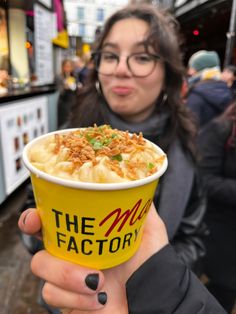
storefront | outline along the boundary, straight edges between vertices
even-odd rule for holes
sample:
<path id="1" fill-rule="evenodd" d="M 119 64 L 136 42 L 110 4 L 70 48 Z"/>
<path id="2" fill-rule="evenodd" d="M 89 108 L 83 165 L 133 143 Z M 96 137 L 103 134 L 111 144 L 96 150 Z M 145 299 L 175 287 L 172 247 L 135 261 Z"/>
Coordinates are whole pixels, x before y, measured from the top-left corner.
<path id="1" fill-rule="evenodd" d="M 16 0 L 0 1 L 0 4 L 0 97 L 0 204 L 28 177 L 28 173 L 22 163 L 21 156 L 24 146 L 32 139 L 46 132 L 55 130 L 57 126 L 57 110 L 58 92 L 54 82 L 60 60 L 61 51 L 68 47 L 68 40 L 65 25 L 63 6 L 61 0 L 42 0 L 38 1 Z"/>
<path id="2" fill-rule="evenodd" d="M 177 0 L 175 3 L 174 13 L 181 26 L 181 31 L 183 35 L 183 43 L 184 57 L 186 62 L 193 53 L 201 49 L 212 50 L 216 50 L 219 54 L 223 66 L 227 57 L 227 63 L 232 63 L 236 64 L 236 60 L 235 21 L 236 11 L 233 5 L 234 0 L 204 0 L 200 1 L 196 0 Z M 226 48 L 230 40 L 233 45 L 229 56 L 226 56 Z M 234 38 L 228 38 L 233 34 L 230 34 L 230 25 L 233 21 L 234 35 L 233 33 Z"/>

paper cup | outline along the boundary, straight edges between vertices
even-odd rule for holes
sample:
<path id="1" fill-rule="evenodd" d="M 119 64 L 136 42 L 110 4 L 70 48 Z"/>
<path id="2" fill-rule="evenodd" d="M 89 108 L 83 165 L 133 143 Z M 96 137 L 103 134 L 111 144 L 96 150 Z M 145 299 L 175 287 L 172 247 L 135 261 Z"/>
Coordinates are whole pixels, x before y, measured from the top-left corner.
<path id="1" fill-rule="evenodd" d="M 36 203 L 42 222 L 43 241 L 46 250 L 53 255 L 63 259 L 89 267 L 100 269 L 113 267 L 129 259 L 135 253 L 139 246 L 141 240 L 143 229 L 143 225 L 149 209 L 160 177 L 165 171 L 167 167 L 167 159 L 166 157 L 160 170 L 154 174 L 143 179 L 133 181 L 118 183 L 94 183 L 80 182 L 62 179 L 48 174 L 39 170 L 32 165 L 28 158 L 28 153 L 31 147 L 43 140 L 49 135 L 74 131 L 76 129 L 67 129 L 69 130 L 56 131 L 39 137 L 27 144 L 23 152 L 23 162 L 30 172 Z M 165 153 L 157 146 L 153 144 L 156 150 L 160 155 Z"/>

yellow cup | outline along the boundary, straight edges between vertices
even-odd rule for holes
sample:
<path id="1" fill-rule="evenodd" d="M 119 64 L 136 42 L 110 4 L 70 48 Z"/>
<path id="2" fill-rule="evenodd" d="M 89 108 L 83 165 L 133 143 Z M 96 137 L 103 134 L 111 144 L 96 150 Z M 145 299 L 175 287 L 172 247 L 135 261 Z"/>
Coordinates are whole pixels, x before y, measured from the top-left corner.
<path id="1" fill-rule="evenodd" d="M 143 179 L 133 181 L 118 183 L 93 183 L 72 181 L 59 178 L 48 174 L 39 170 L 32 165 L 28 158 L 28 152 L 30 148 L 46 138 L 48 136 L 57 133 L 65 133 L 74 129 L 70 129 L 50 133 L 39 137 L 27 144 L 23 152 L 23 160 L 31 175 L 31 179 L 37 206 L 42 222 L 42 226 L 43 238 L 45 249 L 53 255 L 63 259 L 89 267 L 100 269 L 113 267 L 129 259 L 135 253 L 139 246 L 142 235 L 144 222 L 153 199 L 154 193 L 160 177 L 165 171 L 167 167 L 167 159 L 166 157 L 160 170 L 154 174 Z M 156 150 L 160 155 L 165 153 L 157 146 L 153 144 Z"/>

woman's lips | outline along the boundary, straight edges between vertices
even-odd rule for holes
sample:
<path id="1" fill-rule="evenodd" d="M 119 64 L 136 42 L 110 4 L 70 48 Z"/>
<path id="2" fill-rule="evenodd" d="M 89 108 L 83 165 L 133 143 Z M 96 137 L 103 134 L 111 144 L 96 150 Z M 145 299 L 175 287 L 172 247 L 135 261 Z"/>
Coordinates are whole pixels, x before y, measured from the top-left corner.
<path id="1" fill-rule="evenodd" d="M 117 95 L 126 96 L 124 95 L 129 95 L 133 92 L 133 88 L 122 86 L 117 86 L 112 88 L 112 92 Z"/>

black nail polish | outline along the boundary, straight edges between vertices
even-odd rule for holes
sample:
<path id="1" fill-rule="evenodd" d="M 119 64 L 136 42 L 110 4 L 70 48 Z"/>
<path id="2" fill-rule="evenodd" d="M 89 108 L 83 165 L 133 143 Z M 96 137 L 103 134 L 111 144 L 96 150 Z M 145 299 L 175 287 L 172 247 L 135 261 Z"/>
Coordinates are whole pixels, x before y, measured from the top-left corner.
<path id="1" fill-rule="evenodd" d="M 97 274 L 90 274 L 85 278 L 85 282 L 88 287 L 93 290 L 96 290 L 98 286 L 99 280 L 99 275 Z"/>
<path id="2" fill-rule="evenodd" d="M 105 292 L 102 292 L 98 293 L 98 300 L 100 304 L 105 305 L 107 301 L 107 294 Z"/>

